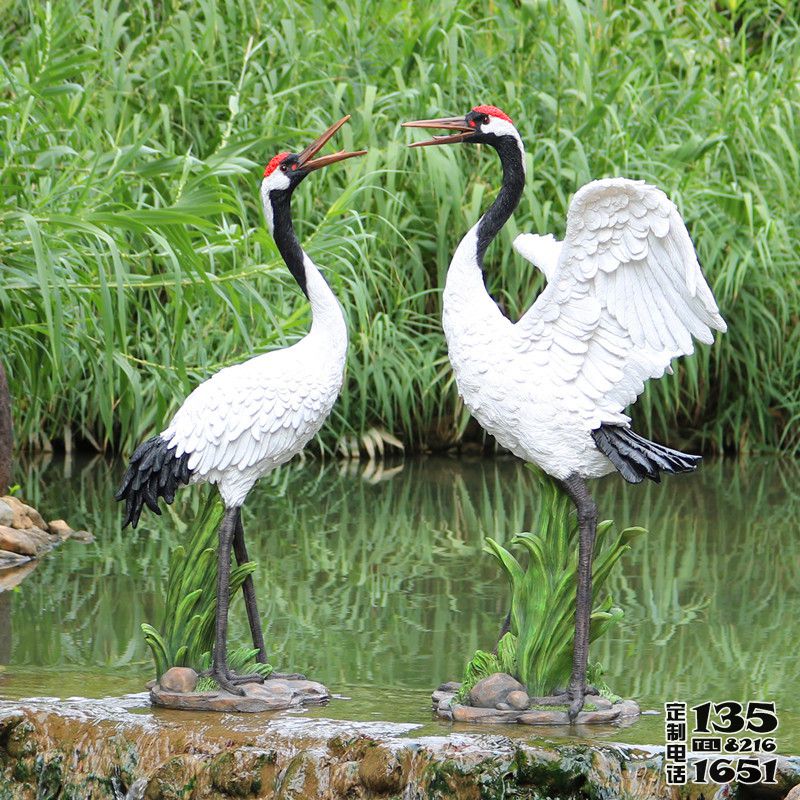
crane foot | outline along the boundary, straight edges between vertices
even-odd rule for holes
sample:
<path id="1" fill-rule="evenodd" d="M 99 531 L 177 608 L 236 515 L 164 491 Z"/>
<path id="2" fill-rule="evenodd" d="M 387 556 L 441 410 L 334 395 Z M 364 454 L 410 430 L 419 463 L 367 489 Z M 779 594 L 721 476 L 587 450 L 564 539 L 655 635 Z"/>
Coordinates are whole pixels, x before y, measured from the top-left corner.
<path id="1" fill-rule="evenodd" d="M 235 685 L 251 683 L 264 683 L 265 677 L 257 673 L 242 675 L 237 675 L 233 673 L 229 673 L 229 681 Z"/>
<path id="2" fill-rule="evenodd" d="M 234 695 L 243 696 L 245 695 L 245 691 L 241 688 L 235 685 L 231 679 L 226 675 L 219 671 L 210 670 L 208 676 L 214 679 L 222 690 Z"/>
<path id="3" fill-rule="evenodd" d="M 571 699 L 568 715 L 570 724 L 574 724 L 577 717 L 583 708 L 585 700 L 585 686 L 579 687 L 571 687 L 567 694 Z"/>
<path id="4" fill-rule="evenodd" d="M 221 689 L 235 695 L 244 696 L 246 692 L 239 686 L 249 683 L 263 683 L 265 679 L 264 676 L 257 674 L 237 675 L 233 673 L 226 667 L 213 667 L 200 673 L 200 677 L 210 677 L 216 681 Z"/>

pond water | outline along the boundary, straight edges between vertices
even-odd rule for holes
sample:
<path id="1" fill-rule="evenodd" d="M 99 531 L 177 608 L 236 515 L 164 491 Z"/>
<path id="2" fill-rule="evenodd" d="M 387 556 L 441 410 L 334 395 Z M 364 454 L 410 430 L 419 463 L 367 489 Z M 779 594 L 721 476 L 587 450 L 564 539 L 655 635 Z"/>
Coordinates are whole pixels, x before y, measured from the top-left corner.
<path id="1" fill-rule="evenodd" d="M 454 727 L 431 717 L 429 694 L 441 681 L 460 678 L 465 660 L 479 647 L 491 648 L 507 606 L 506 586 L 481 544 L 487 534 L 503 542 L 532 526 L 537 506 L 535 478 L 515 460 L 429 458 L 382 466 L 312 461 L 287 465 L 257 486 L 244 513 L 251 559 L 257 560 L 256 584 L 272 663 L 282 670 L 301 670 L 347 698 L 307 714 L 342 719 L 423 723 L 422 733 L 447 732 Z M 697 474 L 666 479 L 662 485 L 629 486 L 613 476 L 595 484 L 601 519 L 648 528 L 621 562 L 608 587 L 626 618 L 592 649 L 591 659 L 603 663 L 606 680 L 616 692 L 636 698 L 644 709 L 661 709 L 665 701 L 775 700 L 779 709 L 779 752 L 800 754 L 800 674 L 795 631 L 800 614 L 800 497 L 797 493 L 799 465 L 775 460 L 706 462 Z M 146 513 L 138 530 L 120 531 L 120 508 L 110 498 L 124 466 L 120 463 L 73 458 L 38 461 L 18 470 L 26 498 L 52 518 L 61 517 L 96 534 L 95 544 L 67 543 L 40 562 L 17 588 L 0 596 L 0 698 L 94 696 L 139 692 L 154 670 L 139 629 L 142 622 L 160 624 L 170 550 L 186 536 L 186 525 L 199 505 L 200 489 L 185 489 L 172 510 L 160 518 Z M 646 716 L 629 728 L 582 729 L 579 735 L 638 744 L 663 744 L 663 716 Z M 568 728 L 540 730 L 516 726 L 492 730 L 514 736 L 564 738 L 573 735 Z M 240 599 L 231 608 L 232 644 L 246 642 L 246 620 Z"/>

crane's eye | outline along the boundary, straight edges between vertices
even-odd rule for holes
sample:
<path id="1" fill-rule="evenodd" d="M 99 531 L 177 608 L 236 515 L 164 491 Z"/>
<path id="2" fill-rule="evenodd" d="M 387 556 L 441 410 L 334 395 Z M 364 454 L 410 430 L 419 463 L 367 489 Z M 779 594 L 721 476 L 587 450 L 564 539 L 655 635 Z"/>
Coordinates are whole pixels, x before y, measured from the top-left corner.
<path id="1" fill-rule="evenodd" d="M 284 163 L 284 164 L 281 165 L 280 168 L 282 172 L 286 172 L 288 169 L 288 165 Z"/>
<path id="2" fill-rule="evenodd" d="M 481 124 L 489 124 L 490 120 L 490 119 L 489 115 L 485 114 L 483 114 L 481 118 Z"/>

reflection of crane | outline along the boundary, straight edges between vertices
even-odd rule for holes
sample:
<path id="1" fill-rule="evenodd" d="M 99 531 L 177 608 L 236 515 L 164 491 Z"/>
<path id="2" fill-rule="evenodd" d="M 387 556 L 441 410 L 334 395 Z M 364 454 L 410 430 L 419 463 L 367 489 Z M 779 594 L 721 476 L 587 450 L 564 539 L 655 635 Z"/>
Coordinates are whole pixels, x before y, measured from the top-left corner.
<path id="1" fill-rule="evenodd" d="M 490 144 L 498 153 L 503 167 L 503 184 L 494 203 L 460 242 L 448 270 L 443 302 L 443 326 L 459 391 L 470 411 L 499 443 L 560 481 L 576 506 L 579 522 L 578 582 L 574 653 L 570 687 L 570 718 L 574 720 L 584 702 L 591 605 L 592 563 L 597 513 L 585 481 L 617 470 L 629 483 L 695 469 L 700 459 L 649 441 L 632 432 L 624 409 L 640 395 L 647 379 L 661 377 L 674 357 L 693 353 L 692 336 L 709 345 L 714 340 L 710 329 L 727 330 L 711 292 L 701 272 L 691 240 L 677 209 L 663 192 L 642 182 L 616 178 L 591 182 L 577 192 L 569 208 L 564 242 L 527 233 L 517 237 L 513 246 L 542 271 L 549 282 L 530 309 L 515 324 L 506 318 L 484 288 L 482 269 L 484 253 L 518 205 L 525 182 L 524 145 L 510 118 L 494 106 L 477 106 L 464 117 L 414 121 L 404 125 L 450 131 L 413 146 L 458 142 Z"/>
<path id="2" fill-rule="evenodd" d="M 116 498 L 126 501 L 126 522 L 136 526 L 144 504 L 159 515 L 158 497 L 170 504 L 180 484 L 206 482 L 216 484 L 226 509 L 219 529 L 218 573 L 215 642 L 210 675 L 227 691 L 242 693 L 235 685 L 264 678 L 232 675 L 227 665 L 227 620 L 231 544 L 239 564 L 248 560 L 240 511 L 247 495 L 258 479 L 299 453 L 324 423 L 341 389 L 347 346 L 347 334 L 341 306 L 320 272 L 300 246 L 292 226 L 290 202 L 293 191 L 312 170 L 367 152 L 342 152 L 312 158 L 350 117 L 342 118 L 300 154 L 279 153 L 266 166 L 261 193 L 267 223 L 286 265 L 311 304 L 313 319 L 310 332 L 293 346 L 261 355 L 218 372 L 192 391 L 163 433 L 148 440 L 135 451 Z M 259 651 L 259 661 L 267 661 L 252 579 L 248 576 L 243 589 L 254 645 Z"/>

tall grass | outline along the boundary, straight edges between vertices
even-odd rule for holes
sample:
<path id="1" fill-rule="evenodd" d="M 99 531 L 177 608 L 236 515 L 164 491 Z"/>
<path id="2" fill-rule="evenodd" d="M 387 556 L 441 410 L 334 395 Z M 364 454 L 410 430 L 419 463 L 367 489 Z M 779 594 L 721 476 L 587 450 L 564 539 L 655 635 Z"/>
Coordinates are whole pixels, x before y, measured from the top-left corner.
<path id="1" fill-rule="evenodd" d="M 0 44 L 0 348 L 10 376 L 20 443 L 46 447 L 53 441 L 127 450 L 146 433 L 157 430 L 192 386 L 218 367 L 297 339 L 307 328 L 309 313 L 263 225 L 257 192 L 261 165 L 280 149 L 300 147 L 343 112 L 354 116 L 340 138 L 343 147 L 369 147 L 369 155 L 311 176 L 296 194 L 293 208 L 308 252 L 324 267 L 348 314 L 352 342 L 345 389 L 320 442 L 325 447 L 378 428 L 396 434 L 412 447 L 449 445 L 478 434 L 457 399 L 439 326 L 440 290 L 451 251 L 499 185 L 497 158 L 471 147 L 407 152 L 401 119 L 463 112 L 476 102 L 494 102 L 514 117 L 528 145 L 529 179 L 522 206 L 489 254 L 488 286 L 513 317 L 529 305 L 543 282 L 510 251 L 517 230 L 562 232 L 569 197 L 587 179 L 616 174 L 651 180 L 669 192 L 684 214 L 731 331 L 718 344 L 680 362 L 675 375 L 650 386 L 636 408 L 641 430 L 679 444 L 682 438 L 705 450 L 775 448 L 800 451 L 800 273 L 796 261 L 800 229 L 800 34 L 797 3 L 610 4 L 598 1 L 498 3 L 288 0 L 58 1 L 11 0 L 3 5 Z"/>

